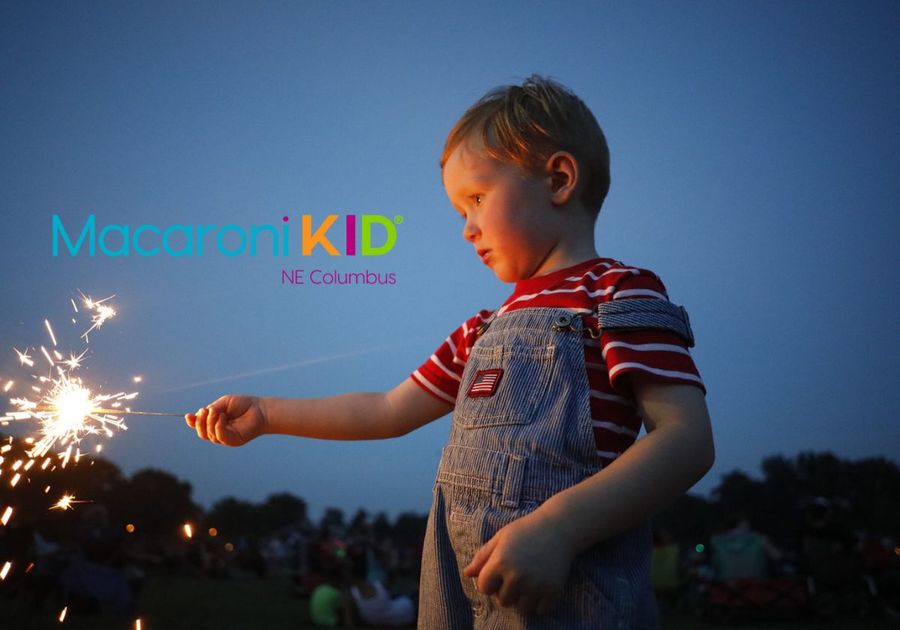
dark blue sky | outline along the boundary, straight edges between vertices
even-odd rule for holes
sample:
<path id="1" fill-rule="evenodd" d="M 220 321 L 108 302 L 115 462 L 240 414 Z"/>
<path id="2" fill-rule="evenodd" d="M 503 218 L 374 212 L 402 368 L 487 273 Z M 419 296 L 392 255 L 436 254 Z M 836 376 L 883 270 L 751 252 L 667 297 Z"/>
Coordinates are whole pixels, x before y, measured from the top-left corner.
<path id="1" fill-rule="evenodd" d="M 5 297 L 0 326 L 0 377 L 22 377 L 11 348 L 46 343 L 43 318 L 54 322 L 63 347 L 77 347 L 68 300 L 79 289 L 99 298 L 115 293 L 119 317 L 94 336 L 84 377 L 109 392 L 128 387 L 131 374 L 142 374 L 140 409 L 187 411 L 231 391 L 288 396 L 316 396 L 391 388 L 422 362 L 455 326 L 479 309 L 499 306 L 510 290 L 476 259 L 442 190 L 437 162 L 445 135 L 460 114 L 487 89 L 539 72 L 559 79 L 583 97 L 605 130 L 611 148 L 613 185 L 596 229 L 599 253 L 655 270 L 691 315 L 698 341 L 693 353 L 708 387 L 718 453 L 715 469 L 694 489 L 707 493 L 723 474 L 738 467 L 754 475 L 764 455 L 829 450 L 848 458 L 884 456 L 900 462 L 897 248 L 900 199 L 900 8 L 896 2 L 487 3 L 422 6 L 413 2 L 22 3 L 0 5 L 0 271 Z M 237 451 L 197 441 L 178 419 L 132 417 L 128 431 L 106 442 L 105 454 L 127 472 L 154 465 L 192 482 L 196 499 L 207 506 L 227 494 L 255 500 L 286 490 L 307 499 L 315 515 L 327 506 L 425 512 L 449 417 L 393 442 L 334 443 L 267 436 Z M 56 212 L 75 227 L 93 213 L 99 224 L 278 224 L 282 216 L 341 214 L 404 215 L 394 250 L 381 258 L 240 256 L 91 258 L 51 255 L 51 217 Z M 396 273 L 394 286 L 282 286 L 281 268 Z"/>

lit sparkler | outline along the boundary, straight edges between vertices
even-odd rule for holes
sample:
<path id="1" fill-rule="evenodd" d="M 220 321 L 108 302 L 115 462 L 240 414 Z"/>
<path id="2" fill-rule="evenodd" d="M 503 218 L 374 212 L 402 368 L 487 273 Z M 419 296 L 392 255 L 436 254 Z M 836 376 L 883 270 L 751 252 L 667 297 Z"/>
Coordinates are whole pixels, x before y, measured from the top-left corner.
<path id="1" fill-rule="evenodd" d="M 105 434 L 108 438 L 113 435 L 113 428 L 121 430 L 128 429 L 119 415 L 118 409 L 105 408 L 107 403 L 134 399 L 138 393 L 95 394 L 83 384 L 80 378 L 70 377 L 67 371 L 58 367 L 58 377 L 47 379 L 49 386 L 46 391 L 40 391 L 38 401 L 27 398 L 14 398 L 9 401 L 19 409 L 9 413 L 0 420 L 36 420 L 40 423 L 39 438 L 29 453 L 31 458 L 42 457 L 57 444 L 62 447 L 78 442 L 87 435 Z"/>
<path id="2" fill-rule="evenodd" d="M 31 387 L 35 395 L 18 397 L 9 399 L 15 409 L 0 417 L 0 421 L 36 420 L 40 424 L 39 435 L 28 454 L 32 458 L 42 457 L 55 447 L 70 447 L 89 435 L 104 435 L 111 438 L 114 429 L 123 430 L 127 429 L 121 416 L 129 411 L 121 409 L 122 403 L 137 397 L 137 392 L 129 393 L 101 394 L 90 389 L 72 373 L 81 366 L 87 350 L 77 354 L 73 352 L 66 358 L 56 349 L 57 339 L 49 320 L 43 320 L 53 345 L 53 357 L 43 345 L 40 350 L 49 367 L 47 375 L 42 376 L 34 375 L 37 383 Z M 90 333 L 117 313 L 107 302 L 111 297 L 95 300 L 81 293 L 82 300 L 91 317 L 91 327 L 81 335 L 86 344 Z M 21 351 L 14 348 L 21 364 L 33 367 L 34 363 L 28 349 Z M 78 309 L 72 299 L 73 308 Z"/>

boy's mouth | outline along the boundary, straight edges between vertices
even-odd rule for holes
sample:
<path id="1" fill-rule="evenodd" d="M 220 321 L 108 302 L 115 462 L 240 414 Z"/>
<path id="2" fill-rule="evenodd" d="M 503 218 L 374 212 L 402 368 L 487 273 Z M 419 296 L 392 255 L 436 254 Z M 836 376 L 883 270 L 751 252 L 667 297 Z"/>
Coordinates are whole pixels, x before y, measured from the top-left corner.
<path id="1" fill-rule="evenodd" d="M 481 259 L 484 264 L 487 264 L 490 257 L 490 250 L 486 249 L 477 249 L 477 254 Z"/>

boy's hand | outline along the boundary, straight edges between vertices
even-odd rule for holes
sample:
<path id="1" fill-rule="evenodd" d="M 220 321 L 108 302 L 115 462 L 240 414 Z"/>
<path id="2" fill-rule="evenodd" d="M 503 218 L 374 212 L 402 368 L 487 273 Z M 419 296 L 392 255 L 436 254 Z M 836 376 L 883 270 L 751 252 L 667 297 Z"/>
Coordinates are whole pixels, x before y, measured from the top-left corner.
<path id="1" fill-rule="evenodd" d="M 266 415 L 260 398 L 251 396 L 226 395 L 200 410 L 195 414 L 185 414 L 187 425 L 196 430 L 198 437 L 219 444 L 229 446 L 240 446 L 255 438 L 265 431 Z"/>
<path id="2" fill-rule="evenodd" d="M 476 554 L 471 562 L 463 571 L 464 576 L 476 578 L 476 587 L 482 594 L 494 595 L 500 606 L 516 606 L 525 613 L 545 614 L 553 610 L 564 588 L 575 553 L 573 548 L 558 532 L 551 521 L 537 511 L 520 518 L 499 530 Z"/>

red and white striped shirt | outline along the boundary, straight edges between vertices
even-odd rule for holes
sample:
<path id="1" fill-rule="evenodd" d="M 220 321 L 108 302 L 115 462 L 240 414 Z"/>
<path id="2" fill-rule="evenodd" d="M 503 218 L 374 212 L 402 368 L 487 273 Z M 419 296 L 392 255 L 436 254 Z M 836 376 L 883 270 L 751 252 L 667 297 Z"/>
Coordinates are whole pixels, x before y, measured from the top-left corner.
<path id="1" fill-rule="evenodd" d="M 664 381 L 695 385 L 705 392 L 705 388 L 684 340 L 676 334 L 666 331 L 604 331 L 598 339 L 593 339 L 586 330 L 584 337 L 585 361 L 596 448 L 601 465 L 608 465 L 636 440 L 642 423 L 628 379 L 622 377 L 629 372 L 639 372 Z M 668 299 L 663 283 L 652 271 L 627 266 L 613 259 L 597 258 L 546 275 L 517 282 L 514 291 L 498 310 L 498 316 L 508 311 L 521 308 L 546 307 L 564 308 L 584 316 L 585 326 L 597 327 L 592 314 L 597 303 L 627 298 L 647 298 Z M 477 338 L 477 329 L 493 312 L 483 309 L 455 330 L 410 377 L 427 392 L 445 402 L 454 403 L 469 353 Z"/>

